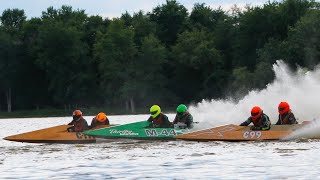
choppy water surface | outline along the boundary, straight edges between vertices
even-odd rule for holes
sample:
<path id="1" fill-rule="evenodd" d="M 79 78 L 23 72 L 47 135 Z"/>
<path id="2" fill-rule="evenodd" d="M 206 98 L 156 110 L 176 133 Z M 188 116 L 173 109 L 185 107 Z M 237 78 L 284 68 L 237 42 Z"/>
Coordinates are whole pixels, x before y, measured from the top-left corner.
<path id="1" fill-rule="evenodd" d="M 312 140 L 280 142 L 275 141 L 263 142 L 202 142 L 176 141 L 136 141 L 128 140 L 90 144 L 39 144 L 12 142 L 3 140 L 2 137 L 68 123 L 71 118 L 55 118 L 5 119 L 0 119 L 0 163 L 0 179 L 105 179 L 109 178 L 118 179 L 142 179 L 146 178 L 163 179 L 284 179 L 320 179 L 320 141 Z M 135 116 L 109 116 L 110 122 L 122 124 L 146 119 L 148 115 L 137 115 Z M 87 117 L 89 124 L 92 117 Z"/>

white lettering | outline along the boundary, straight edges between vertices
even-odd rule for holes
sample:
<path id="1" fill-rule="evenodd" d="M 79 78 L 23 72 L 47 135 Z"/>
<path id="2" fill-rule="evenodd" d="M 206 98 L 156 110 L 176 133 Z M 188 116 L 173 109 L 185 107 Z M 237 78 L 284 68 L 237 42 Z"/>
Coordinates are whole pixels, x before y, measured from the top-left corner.
<path id="1" fill-rule="evenodd" d="M 247 131 L 243 133 L 243 138 L 247 139 L 248 137 L 249 132 Z"/>
<path id="2" fill-rule="evenodd" d="M 251 131 L 250 133 L 250 137 L 253 138 L 254 138 L 255 134 L 255 131 Z"/>
<path id="3" fill-rule="evenodd" d="M 136 136 L 140 134 L 135 132 L 134 132 L 130 130 L 119 130 L 111 129 L 113 130 L 109 130 L 110 134 L 119 134 L 121 136 Z"/>
<path id="4" fill-rule="evenodd" d="M 262 134 L 262 132 L 260 131 L 258 131 L 256 132 L 257 138 L 260 138 Z"/>
<path id="5" fill-rule="evenodd" d="M 259 139 L 261 137 L 262 133 L 261 131 L 247 131 L 243 133 L 243 138 L 248 139 L 248 138 L 251 139 Z"/>

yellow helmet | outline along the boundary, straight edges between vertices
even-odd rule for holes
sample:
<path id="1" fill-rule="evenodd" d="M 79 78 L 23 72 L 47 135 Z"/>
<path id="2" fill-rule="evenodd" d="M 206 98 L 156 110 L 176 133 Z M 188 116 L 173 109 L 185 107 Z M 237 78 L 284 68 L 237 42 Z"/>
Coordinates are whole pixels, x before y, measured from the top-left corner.
<path id="1" fill-rule="evenodd" d="M 101 112 L 96 115 L 96 120 L 103 123 L 104 122 L 106 121 L 107 117 L 105 113 Z"/>
<path id="2" fill-rule="evenodd" d="M 157 105 L 153 105 L 150 109 L 150 111 L 152 118 L 156 118 L 161 112 L 161 108 Z"/>

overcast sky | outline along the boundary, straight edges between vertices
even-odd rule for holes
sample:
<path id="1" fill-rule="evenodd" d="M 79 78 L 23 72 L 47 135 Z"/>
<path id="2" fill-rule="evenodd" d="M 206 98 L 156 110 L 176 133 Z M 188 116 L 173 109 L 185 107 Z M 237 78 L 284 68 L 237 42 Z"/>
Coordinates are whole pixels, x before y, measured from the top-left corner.
<path id="1" fill-rule="evenodd" d="M 4 10 L 10 8 L 16 8 L 24 10 L 28 19 L 32 17 L 40 17 L 43 11 L 45 11 L 48 7 L 52 6 L 55 8 L 59 8 L 63 5 L 68 5 L 73 7 L 73 9 L 83 9 L 87 14 L 92 15 L 98 15 L 111 18 L 116 17 L 120 17 L 122 13 L 127 11 L 131 14 L 140 10 L 142 10 L 146 13 L 152 11 L 153 8 L 166 2 L 166 0 L 0 0 L 0 16 Z M 267 0 L 178 0 L 178 2 L 186 7 L 190 11 L 195 3 L 204 3 L 215 9 L 220 6 L 226 10 L 235 4 L 239 7 L 243 7 L 247 4 L 254 5 L 261 5 L 267 2 Z"/>

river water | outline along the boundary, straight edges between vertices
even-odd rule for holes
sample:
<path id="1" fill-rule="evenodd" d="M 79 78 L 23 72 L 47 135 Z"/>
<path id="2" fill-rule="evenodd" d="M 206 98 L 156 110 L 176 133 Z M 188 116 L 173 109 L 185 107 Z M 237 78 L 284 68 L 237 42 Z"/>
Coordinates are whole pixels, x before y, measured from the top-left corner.
<path id="1" fill-rule="evenodd" d="M 37 118 L 15 119 L 0 119 L 0 166 L 0 179 L 144 179 L 148 178 L 155 179 L 320 179 L 320 140 L 300 140 L 281 142 L 277 141 L 255 142 L 202 142 L 180 141 L 139 141 L 127 140 L 97 143 L 93 144 L 37 144 L 6 141 L 2 139 L 7 136 L 49 127 L 68 123 L 71 117 L 61 117 L 57 118 Z M 129 116 L 109 116 L 111 123 L 123 124 L 147 119 L 148 115 L 133 115 Z M 85 117 L 90 124 L 92 117 Z M 172 113 L 169 118 L 173 118 Z"/>

